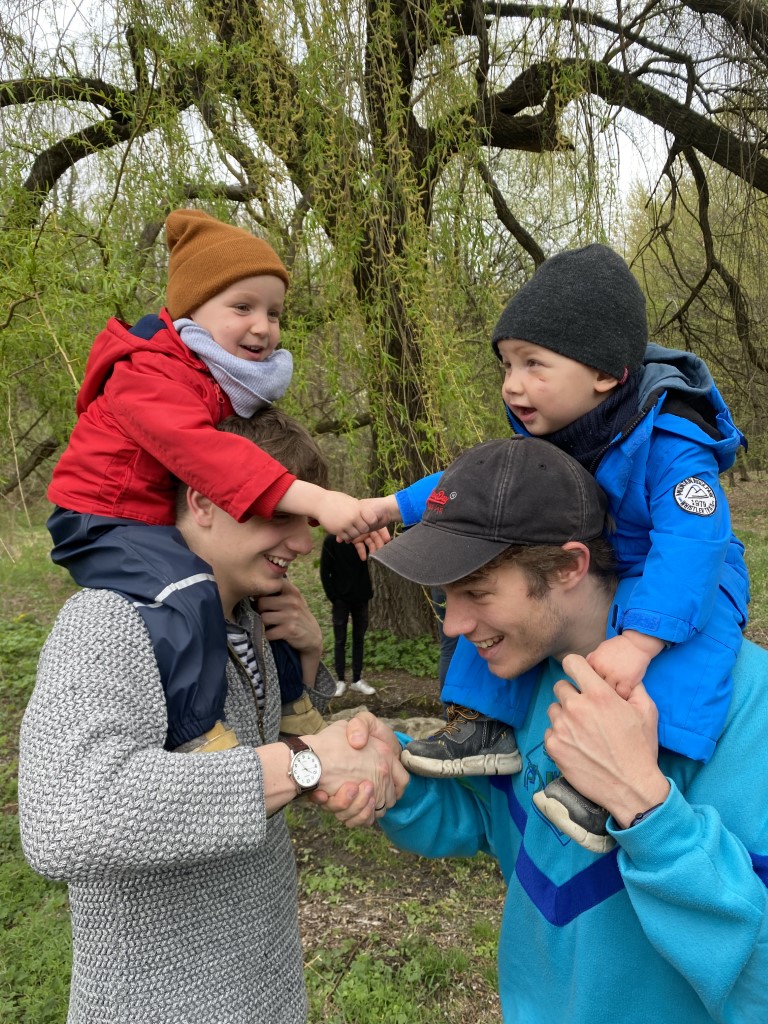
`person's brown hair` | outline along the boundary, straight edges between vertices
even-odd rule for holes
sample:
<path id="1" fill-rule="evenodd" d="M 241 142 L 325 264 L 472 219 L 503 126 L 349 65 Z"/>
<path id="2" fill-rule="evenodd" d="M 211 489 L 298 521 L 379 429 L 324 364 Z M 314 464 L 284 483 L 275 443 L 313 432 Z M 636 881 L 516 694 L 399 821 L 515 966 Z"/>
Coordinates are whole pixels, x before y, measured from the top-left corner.
<path id="1" fill-rule="evenodd" d="M 491 572 L 509 563 L 517 565 L 525 575 L 529 597 L 539 600 L 544 598 L 556 581 L 559 574 L 570 567 L 576 558 L 575 552 L 559 546 L 539 545 L 532 546 L 514 545 L 507 548 L 479 569 L 457 582 L 463 586 L 482 580 Z M 596 577 L 605 590 L 613 589 L 616 577 L 614 552 L 610 542 L 603 537 L 583 542 L 590 552 L 589 574 Z"/>
<path id="2" fill-rule="evenodd" d="M 328 484 L 328 467 L 324 456 L 317 443 L 309 432 L 295 419 L 278 409 L 272 407 L 259 410 L 251 417 L 231 416 L 219 423 L 216 429 L 243 437 L 252 442 L 299 479 L 325 488 Z M 176 511 L 178 520 L 182 518 L 186 510 L 186 485 L 180 481 L 177 494 Z"/>
<path id="3" fill-rule="evenodd" d="M 276 408 L 272 407 L 257 411 L 251 418 L 231 416 L 217 425 L 217 430 L 235 434 L 250 440 L 299 479 L 326 488 L 328 484 L 328 467 L 324 456 L 317 443 L 308 430 L 292 417 Z"/>

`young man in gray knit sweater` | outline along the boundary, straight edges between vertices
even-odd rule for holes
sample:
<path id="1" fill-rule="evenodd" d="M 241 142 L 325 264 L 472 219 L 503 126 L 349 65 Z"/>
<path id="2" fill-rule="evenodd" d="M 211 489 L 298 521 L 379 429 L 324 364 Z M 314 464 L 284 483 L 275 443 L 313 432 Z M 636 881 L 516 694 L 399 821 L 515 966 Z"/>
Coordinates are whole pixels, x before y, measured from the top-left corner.
<path id="1" fill-rule="evenodd" d="M 320 661 L 320 632 L 300 593 L 284 578 L 294 558 L 311 550 L 307 517 L 287 515 L 238 523 L 194 488 L 184 488 L 177 525 L 188 546 L 208 564 L 219 590 L 230 641 L 226 714 L 242 743 L 234 749 L 193 757 L 165 750 L 166 703 L 152 646 L 141 616 L 128 600 L 109 590 L 82 590 L 64 605 L 42 652 L 36 685 L 23 720 L 20 749 L 19 802 L 22 841 L 28 861 L 40 874 L 69 883 L 74 953 L 68 1024 L 247 1024 L 304 1024 L 307 1009 L 297 911 L 296 870 L 282 808 L 301 794 L 315 790 L 330 794 L 362 786 L 348 816 L 349 824 L 369 823 L 395 803 L 408 777 L 386 744 L 374 739 L 360 752 L 348 745 L 344 722 L 333 724 L 312 737 L 279 740 L 280 694 L 274 661 L 265 635 L 284 638 L 298 651 L 312 698 L 321 709 L 336 685 Z M 275 410 L 265 410 L 245 427 L 262 448 L 282 460 L 297 477 L 315 482 L 323 457 L 305 430 Z"/>

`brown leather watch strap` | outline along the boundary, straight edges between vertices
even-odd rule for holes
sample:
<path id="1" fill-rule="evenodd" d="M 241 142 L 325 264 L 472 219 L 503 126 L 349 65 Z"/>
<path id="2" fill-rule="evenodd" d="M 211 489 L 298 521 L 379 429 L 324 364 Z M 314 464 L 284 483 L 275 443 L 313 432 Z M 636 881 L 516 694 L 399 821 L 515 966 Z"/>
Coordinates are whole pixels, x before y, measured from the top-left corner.
<path id="1" fill-rule="evenodd" d="M 287 735 L 279 735 L 279 741 L 285 743 L 294 753 L 298 753 L 303 750 L 311 749 L 306 743 L 297 736 Z"/>

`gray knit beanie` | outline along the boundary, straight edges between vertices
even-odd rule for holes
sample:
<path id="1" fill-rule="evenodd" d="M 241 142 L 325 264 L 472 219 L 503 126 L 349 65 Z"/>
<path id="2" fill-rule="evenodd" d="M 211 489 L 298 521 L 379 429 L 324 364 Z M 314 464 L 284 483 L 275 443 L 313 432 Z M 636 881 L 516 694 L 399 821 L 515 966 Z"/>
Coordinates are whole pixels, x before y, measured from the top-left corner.
<path id="1" fill-rule="evenodd" d="M 611 375 L 621 382 L 641 365 L 648 341 L 645 296 L 623 258 L 603 244 L 593 244 L 582 248 L 563 252 L 544 261 L 532 277 L 510 300 L 496 325 L 492 338 L 493 348 L 498 358 L 498 342 L 510 339 L 525 340 Z"/>

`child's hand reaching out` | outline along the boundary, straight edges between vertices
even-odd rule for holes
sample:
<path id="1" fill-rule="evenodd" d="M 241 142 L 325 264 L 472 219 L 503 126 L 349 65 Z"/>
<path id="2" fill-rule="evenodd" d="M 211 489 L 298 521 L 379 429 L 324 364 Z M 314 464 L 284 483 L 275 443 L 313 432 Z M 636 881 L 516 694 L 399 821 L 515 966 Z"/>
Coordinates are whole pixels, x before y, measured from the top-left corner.
<path id="1" fill-rule="evenodd" d="M 665 646 L 663 640 L 632 630 L 628 630 L 623 633 L 601 643 L 586 659 L 591 668 L 616 690 L 621 698 L 628 699 L 632 691 L 642 680 L 651 661 Z"/>
<path id="2" fill-rule="evenodd" d="M 378 517 L 370 510 L 366 508 L 365 501 L 353 497 L 345 493 L 336 491 L 323 491 L 320 496 L 316 509 L 312 514 L 328 532 L 334 534 L 342 541 L 352 541 L 362 534 L 367 534 L 379 526 Z"/>
<path id="3" fill-rule="evenodd" d="M 364 517 L 370 522 L 372 529 L 383 529 L 392 523 L 401 521 L 401 513 L 395 495 L 392 495 L 360 499 L 360 503 Z"/>
<path id="4" fill-rule="evenodd" d="M 371 528 L 369 532 L 358 535 L 353 542 L 360 558 L 365 561 L 369 555 L 373 554 L 392 538 L 387 527 L 389 523 L 400 520 L 401 514 L 394 495 L 382 497 L 360 499 L 361 512 L 366 520 L 375 521 L 375 527 Z"/>
<path id="5" fill-rule="evenodd" d="M 283 513 L 306 516 L 319 522 L 327 531 L 345 541 L 352 541 L 360 535 L 376 530 L 385 523 L 380 523 L 381 516 L 375 511 L 367 506 L 368 499 L 361 500 L 339 491 L 329 490 L 301 480 L 295 480 L 277 504 L 277 510 Z"/>
<path id="6" fill-rule="evenodd" d="M 374 498 L 358 499 L 343 492 L 329 490 L 301 480 L 295 480 L 277 504 L 277 510 L 283 513 L 305 515 L 316 521 L 341 541 L 360 541 L 355 545 L 362 560 L 389 540 L 388 524 L 401 518 L 395 495 Z"/>

